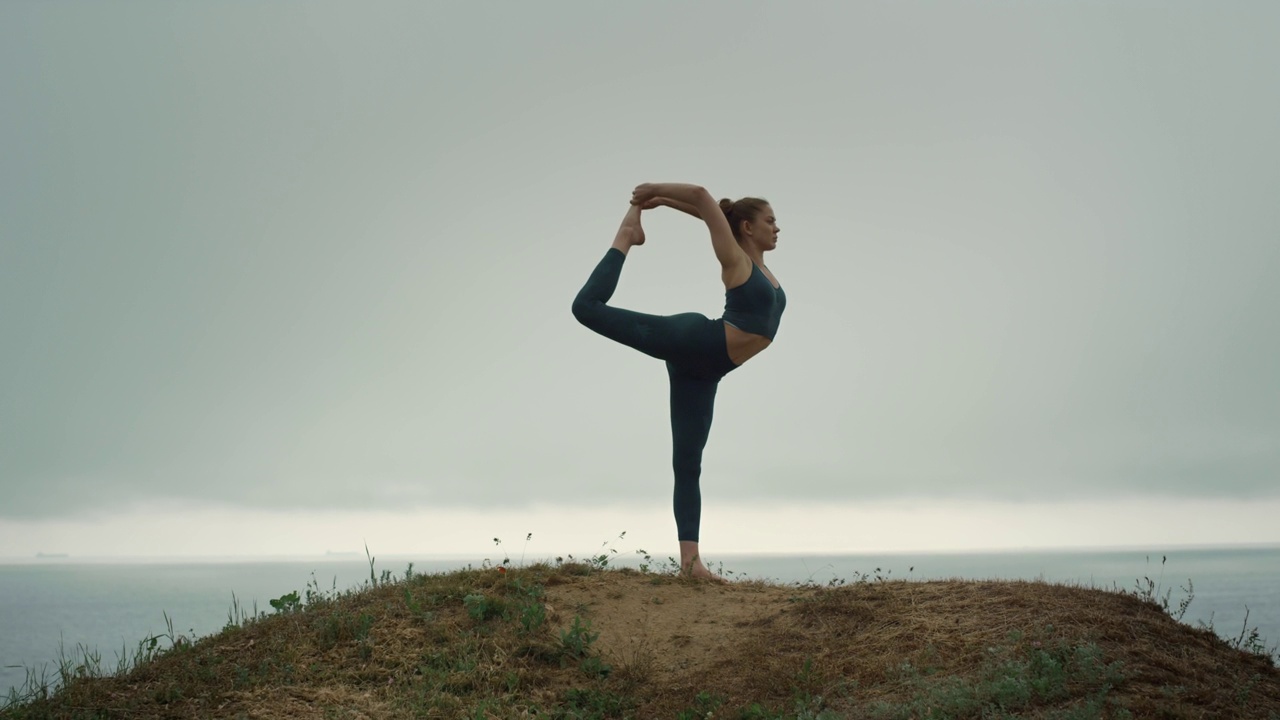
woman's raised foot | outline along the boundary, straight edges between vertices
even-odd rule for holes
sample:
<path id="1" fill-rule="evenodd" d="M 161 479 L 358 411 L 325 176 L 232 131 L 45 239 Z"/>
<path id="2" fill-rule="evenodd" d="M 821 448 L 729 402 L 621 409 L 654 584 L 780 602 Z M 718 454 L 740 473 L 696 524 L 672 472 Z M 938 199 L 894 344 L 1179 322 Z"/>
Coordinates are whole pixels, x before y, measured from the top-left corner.
<path id="1" fill-rule="evenodd" d="M 640 219 L 641 210 L 639 206 L 631 205 L 626 213 L 613 242 L 612 247 L 625 253 L 633 246 L 642 245 L 646 240 Z"/>

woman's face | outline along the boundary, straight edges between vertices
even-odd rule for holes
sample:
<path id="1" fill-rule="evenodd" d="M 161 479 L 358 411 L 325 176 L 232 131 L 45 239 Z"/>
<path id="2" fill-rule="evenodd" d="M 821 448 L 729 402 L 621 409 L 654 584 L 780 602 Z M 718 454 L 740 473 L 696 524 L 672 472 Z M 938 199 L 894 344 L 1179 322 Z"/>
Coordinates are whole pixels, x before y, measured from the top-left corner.
<path id="1" fill-rule="evenodd" d="M 753 220 L 748 223 L 748 230 L 750 239 L 759 245 L 765 250 L 771 250 L 776 248 L 778 235 L 780 231 L 774 211 L 770 205 L 765 205 Z"/>

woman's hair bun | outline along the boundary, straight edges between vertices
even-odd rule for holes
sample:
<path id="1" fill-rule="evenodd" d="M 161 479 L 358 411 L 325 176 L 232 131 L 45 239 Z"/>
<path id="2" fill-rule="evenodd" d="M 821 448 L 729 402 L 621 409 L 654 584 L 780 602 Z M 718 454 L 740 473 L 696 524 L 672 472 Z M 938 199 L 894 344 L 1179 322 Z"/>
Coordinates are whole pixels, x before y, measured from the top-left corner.
<path id="1" fill-rule="evenodd" d="M 735 202 L 726 198 L 719 201 L 719 206 L 726 216 L 735 238 L 741 240 L 741 227 L 743 223 L 755 221 L 764 208 L 768 206 L 768 202 L 764 199 L 751 197 L 744 197 Z"/>

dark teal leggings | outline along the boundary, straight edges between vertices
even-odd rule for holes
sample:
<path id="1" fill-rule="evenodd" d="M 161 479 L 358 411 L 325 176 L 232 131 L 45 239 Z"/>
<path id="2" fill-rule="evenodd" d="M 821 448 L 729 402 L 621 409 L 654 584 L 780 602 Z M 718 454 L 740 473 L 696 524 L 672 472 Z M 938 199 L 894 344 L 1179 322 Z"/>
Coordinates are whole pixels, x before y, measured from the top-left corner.
<path id="1" fill-rule="evenodd" d="M 670 404 L 675 484 L 673 502 L 679 541 L 698 541 L 701 504 L 699 483 L 702 457 L 712 423 L 714 402 L 719 379 L 737 367 L 728 357 L 723 320 L 711 319 L 697 313 L 686 313 L 670 316 L 656 316 L 608 306 L 608 302 L 616 288 L 625 258 L 623 252 L 610 248 L 573 302 L 573 314 L 583 325 L 604 336 L 666 362 L 670 383 Z"/>

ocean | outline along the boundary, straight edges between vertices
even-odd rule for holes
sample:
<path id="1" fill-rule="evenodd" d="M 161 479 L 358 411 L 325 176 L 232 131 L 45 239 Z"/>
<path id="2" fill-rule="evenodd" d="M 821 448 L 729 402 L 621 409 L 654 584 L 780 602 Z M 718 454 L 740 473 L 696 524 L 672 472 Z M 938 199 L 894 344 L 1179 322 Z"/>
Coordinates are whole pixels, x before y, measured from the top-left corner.
<path id="1" fill-rule="evenodd" d="M 296 590 L 303 596 L 310 583 L 324 590 L 353 588 L 371 579 L 366 558 L 319 558 L 308 559 L 123 561 L 62 558 L 0 561 L 0 706 L 10 687 L 21 687 L 29 671 L 55 678 L 60 651 L 72 657 L 80 646 L 98 651 L 104 667 L 114 668 L 121 653 L 131 657 L 141 639 L 170 632 L 197 637 L 215 633 L 227 624 L 234 601 L 245 611 L 272 611 L 268 601 Z M 1241 634 L 1247 611 L 1249 629 L 1256 628 L 1269 649 L 1280 643 L 1280 547 L 1238 547 L 1230 548 L 1013 552 L 956 554 L 818 555 L 728 555 L 708 557 L 708 565 L 732 579 L 765 579 L 783 583 L 830 583 L 862 577 L 916 580 L 943 579 L 1023 579 L 1131 590 L 1146 577 L 1157 583 L 1160 595 L 1171 589 L 1170 604 L 1176 608 L 1192 588 L 1193 598 L 1182 621 L 1188 625 L 1211 624 L 1219 635 L 1233 639 Z M 406 557 L 376 558 L 376 575 L 389 571 L 400 579 L 410 561 L 418 574 L 481 566 L 483 558 L 418 558 Z M 610 565 L 636 567 L 642 559 L 620 553 L 611 556 Z M 667 557 L 654 557 L 655 567 Z"/>

